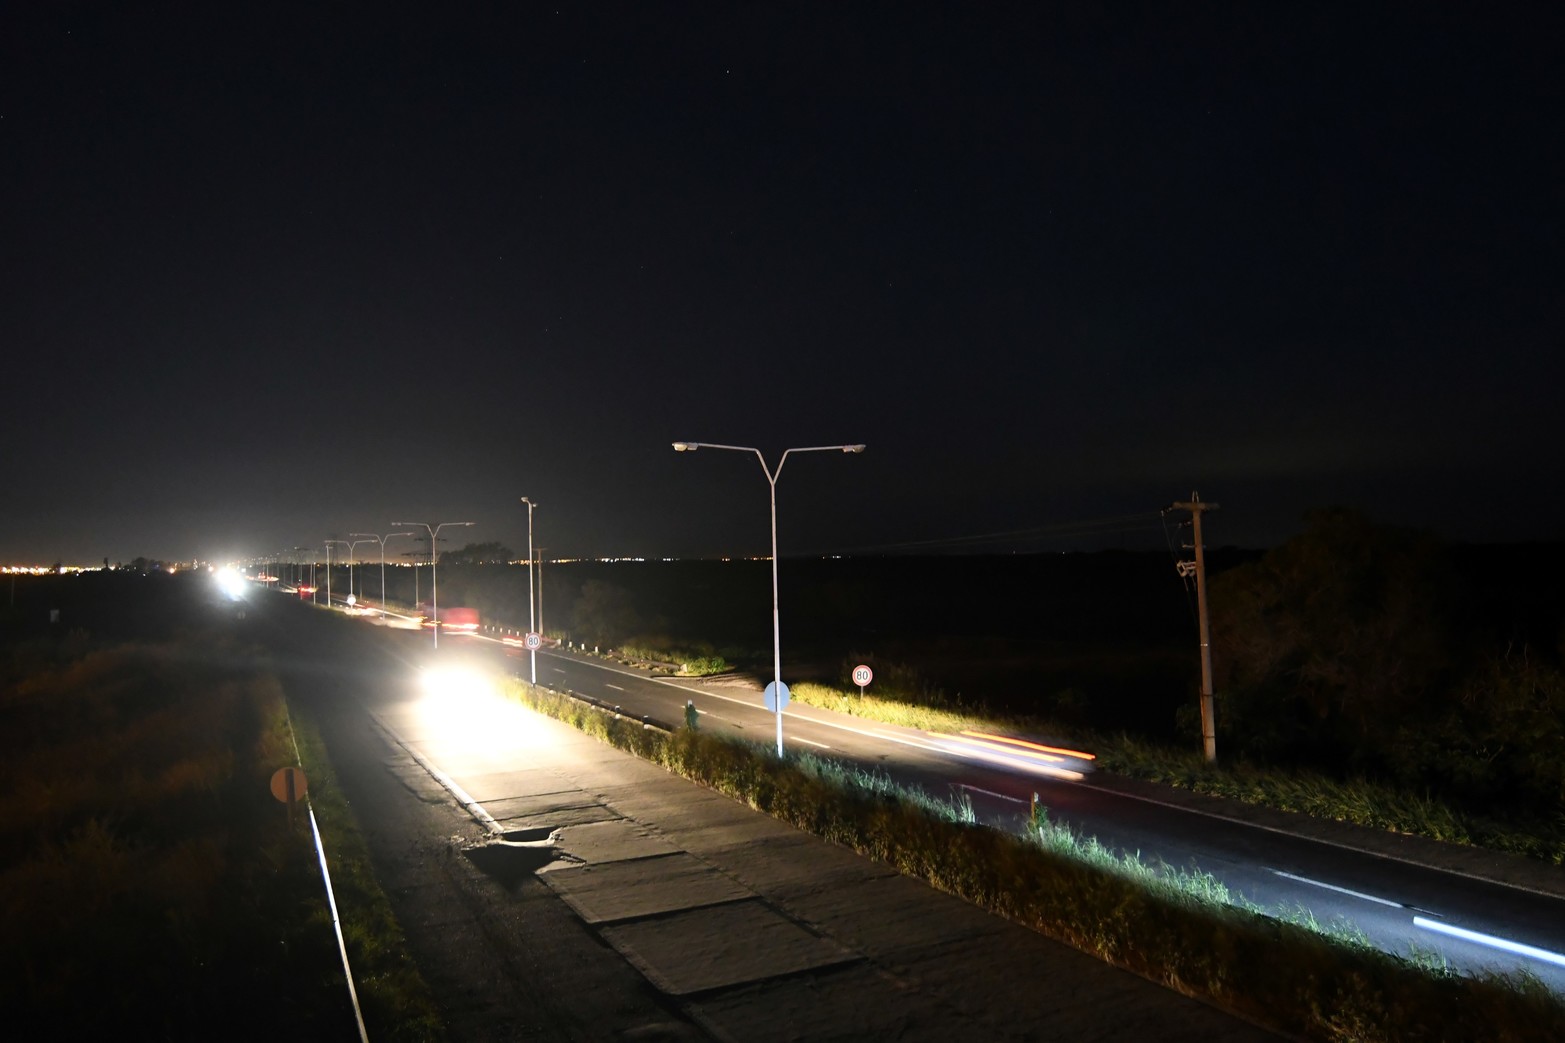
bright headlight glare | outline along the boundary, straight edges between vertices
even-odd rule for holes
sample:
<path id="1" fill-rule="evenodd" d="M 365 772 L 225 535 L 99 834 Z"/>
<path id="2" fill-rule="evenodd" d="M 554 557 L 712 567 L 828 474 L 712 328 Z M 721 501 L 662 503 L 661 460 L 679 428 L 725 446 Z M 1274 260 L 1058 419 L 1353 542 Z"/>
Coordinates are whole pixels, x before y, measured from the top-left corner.
<path id="1" fill-rule="evenodd" d="M 497 690 L 491 679 L 473 670 L 454 668 L 431 668 L 422 672 L 420 678 L 421 687 L 427 695 L 440 699 L 457 701 L 480 700 L 496 696 Z"/>
<path id="2" fill-rule="evenodd" d="M 221 590 L 231 599 L 239 599 L 245 595 L 247 587 L 246 579 L 230 568 L 225 568 L 215 574 L 214 578 Z"/>

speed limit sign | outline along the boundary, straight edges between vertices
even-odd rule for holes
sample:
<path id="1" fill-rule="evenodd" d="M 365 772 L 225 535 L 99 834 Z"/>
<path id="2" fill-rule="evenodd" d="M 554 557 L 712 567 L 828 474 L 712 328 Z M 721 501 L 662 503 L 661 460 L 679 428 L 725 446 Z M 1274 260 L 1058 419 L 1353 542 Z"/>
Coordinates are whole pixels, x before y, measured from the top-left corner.
<path id="1" fill-rule="evenodd" d="M 524 642 L 525 647 L 530 650 L 536 650 L 542 647 L 542 635 L 536 632 L 529 632 L 525 635 Z"/>
<path id="2" fill-rule="evenodd" d="M 852 680 L 862 690 L 873 680 L 873 670 L 867 665 L 861 664 L 854 667 L 852 673 Z"/>

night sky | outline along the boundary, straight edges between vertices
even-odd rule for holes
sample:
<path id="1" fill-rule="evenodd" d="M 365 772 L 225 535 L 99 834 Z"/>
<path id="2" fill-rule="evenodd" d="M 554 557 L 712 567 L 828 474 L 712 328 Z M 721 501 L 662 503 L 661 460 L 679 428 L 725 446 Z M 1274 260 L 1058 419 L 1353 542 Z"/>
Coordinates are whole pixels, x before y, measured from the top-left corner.
<path id="1" fill-rule="evenodd" d="M 1564 119 L 1560 5 L 757 3 L 424 5 L 404 18 L 382 3 L 331 15 L 270 5 L 8 4 L 0 18 L 0 326 L 5 392 L 0 563 L 257 556 L 405 521 L 475 520 L 452 538 L 527 546 L 525 495 L 537 501 L 535 539 L 553 557 L 765 554 L 769 539 L 766 479 L 752 454 L 672 451 L 676 439 L 781 449 L 864 442 L 866 453 L 793 455 L 777 484 L 782 554 L 1164 546 L 1158 510 L 1196 490 L 1223 507 L 1207 521 L 1210 543 L 1268 547 L 1299 530 L 1306 509 L 1340 503 L 1463 541 L 1565 537 Z"/>

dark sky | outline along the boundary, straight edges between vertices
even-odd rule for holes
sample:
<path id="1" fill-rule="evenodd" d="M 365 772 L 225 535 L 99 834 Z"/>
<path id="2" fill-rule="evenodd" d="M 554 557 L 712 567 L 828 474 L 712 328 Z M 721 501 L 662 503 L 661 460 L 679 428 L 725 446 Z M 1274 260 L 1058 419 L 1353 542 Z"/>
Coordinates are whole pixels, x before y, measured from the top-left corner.
<path id="1" fill-rule="evenodd" d="M 783 3 L 425 5 L 405 19 L 379 4 L 330 15 L 269 5 L 8 5 L 0 18 L 0 337 L 5 357 L 0 562 L 258 555 L 406 520 L 478 522 L 457 537 L 526 548 L 525 494 L 537 501 L 536 541 L 553 555 L 668 556 L 764 553 L 768 541 L 767 483 L 753 455 L 672 452 L 674 439 L 782 448 L 866 442 L 866 453 L 791 456 L 777 486 L 782 553 L 1163 545 L 1157 510 L 1195 490 L 1223 506 L 1208 522 L 1210 541 L 1264 547 L 1289 536 L 1309 508 L 1341 503 L 1462 540 L 1561 539 L 1565 503 L 1562 24 L 1558 5 Z"/>

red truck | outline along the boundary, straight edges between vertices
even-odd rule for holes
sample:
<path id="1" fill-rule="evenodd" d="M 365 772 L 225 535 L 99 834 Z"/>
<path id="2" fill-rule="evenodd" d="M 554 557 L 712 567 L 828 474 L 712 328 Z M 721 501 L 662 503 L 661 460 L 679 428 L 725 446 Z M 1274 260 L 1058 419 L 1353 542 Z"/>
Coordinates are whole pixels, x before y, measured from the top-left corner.
<path id="1" fill-rule="evenodd" d="M 481 624 L 478 609 L 469 607 L 453 607 L 441 606 L 436 613 L 427 603 L 419 607 L 424 614 L 423 625 L 427 627 L 440 626 L 444 631 L 469 633 L 476 632 Z"/>

